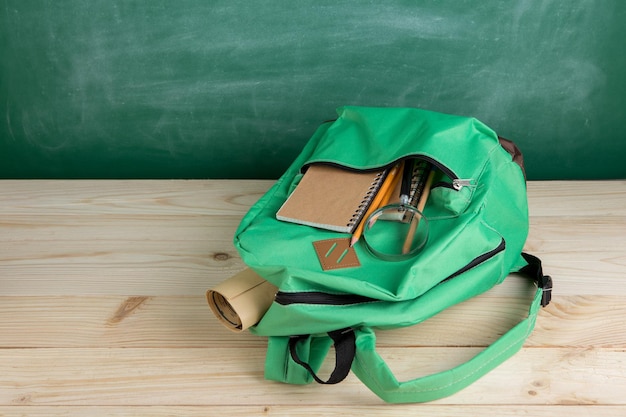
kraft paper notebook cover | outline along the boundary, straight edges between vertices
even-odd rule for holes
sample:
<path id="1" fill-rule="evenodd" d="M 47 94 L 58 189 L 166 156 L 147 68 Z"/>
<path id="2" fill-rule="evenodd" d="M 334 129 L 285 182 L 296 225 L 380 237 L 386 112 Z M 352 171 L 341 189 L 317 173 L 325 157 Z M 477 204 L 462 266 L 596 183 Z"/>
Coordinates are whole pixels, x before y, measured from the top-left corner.
<path id="1" fill-rule="evenodd" d="M 344 233 L 352 233 L 384 180 L 385 171 L 367 172 L 352 171 L 332 166 L 320 164 L 313 164 L 307 169 L 300 182 L 277 213 L 276 218 L 279 220 L 311 226 Z"/>

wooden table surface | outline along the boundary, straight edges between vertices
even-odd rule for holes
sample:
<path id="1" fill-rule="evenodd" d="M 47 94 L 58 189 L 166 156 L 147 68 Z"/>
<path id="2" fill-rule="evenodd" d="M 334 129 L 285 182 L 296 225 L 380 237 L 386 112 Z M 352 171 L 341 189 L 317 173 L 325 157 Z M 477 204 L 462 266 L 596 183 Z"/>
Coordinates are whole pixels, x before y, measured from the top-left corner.
<path id="1" fill-rule="evenodd" d="M 468 388 L 448 398 L 427 404 L 385 405 L 352 375 L 337 386 L 291 386 L 263 380 L 265 338 L 228 332 L 212 315 L 205 302 L 204 291 L 245 268 L 232 244 L 232 236 L 243 214 L 272 183 L 268 181 L 24 181 L 0 180 L 0 415 L 42 416 L 106 416 L 110 415 L 195 416 L 307 416 L 329 414 L 348 416 L 522 416 L 626 416 L 626 181 L 588 182 L 529 182 L 531 228 L 526 250 L 541 257 L 556 286 L 551 304 L 540 312 L 535 331 L 518 354 Z M 524 280 L 511 276 L 504 284 L 479 297 L 452 308 L 422 324 L 407 329 L 379 332 L 379 350 L 401 380 L 448 368 L 466 360 L 524 317 L 530 291 Z"/>

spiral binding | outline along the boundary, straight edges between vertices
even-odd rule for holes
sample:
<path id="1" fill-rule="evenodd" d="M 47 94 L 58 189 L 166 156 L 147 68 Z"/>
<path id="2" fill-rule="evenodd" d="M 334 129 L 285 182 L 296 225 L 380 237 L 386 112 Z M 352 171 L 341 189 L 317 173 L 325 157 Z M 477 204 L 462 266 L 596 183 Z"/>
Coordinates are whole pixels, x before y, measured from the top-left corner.
<path id="1" fill-rule="evenodd" d="M 411 196 L 410 203 L 413 207 L 417 206 L 418 201 L 424 190 L 426 179 L 428 175 L 429 169 L 429 165 L 426 161 L 417 160 L 413 168 L 413 174 L 411 186 L 411 190 L 410 194 Z"/>
<path id="2" fill-rule="evenodd" d="M 378 173 L 371 185 L 368 189 L 362 200 L 358 206 L 355 212 L 346 226 L 352 230 L 356 227 L 361 219 L 364 215 L 371 203 L 377 192 L 380 188 L 387 172 L 387 169 Z"/>

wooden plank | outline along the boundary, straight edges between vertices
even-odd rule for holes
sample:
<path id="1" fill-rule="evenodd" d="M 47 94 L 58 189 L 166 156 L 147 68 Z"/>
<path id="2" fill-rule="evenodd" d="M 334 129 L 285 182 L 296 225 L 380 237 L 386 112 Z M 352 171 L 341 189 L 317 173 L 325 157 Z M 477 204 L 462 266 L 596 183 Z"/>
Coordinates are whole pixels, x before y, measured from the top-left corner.
<path id="1" fill-rule="evenodd" d="M 82 214 L 87 210 L 95 214 L 130 213 L 152 213 L 171 214 L 184 213 L 243 214 L 276 181 L 270 180 L 102 180 L 95 181 L 83 180 L 3 180 L 0 186 L 0 214 L 50 214 L 56 212 Z M 528 195 L 531 216 L 579 216 L 626 215 L 626 208 L 623 203 L 626 196 L 626 180 L 608 181 L 532 181 L 528 183 Z"/>
<path id="2" fill-rule="evenodd" d="M 568 217 L 531 216 L 529 235 L 524 249 L 535 252 L 560 253 L 575 253 L 588 259 L 587 252 L 614 252 L 618 249 L 626 246 L 626 216 L 605 216 L 596 218 L 592 217 L 580 216 L 574 218 Z M 581 248 L 586 249 L 581 252 Z"/>
<path id="3" fill-rule="evenodd" d="M 626 262 L 626 181 L 534 182 L 528 183 L 531 227 L 526 249 L 542 258 L 545 270 L 556 280 L 553 303 L 541 311 L 536 328 L 521 352 L 460 394 L 426 405 L 386 406 L 353 376 L 338 386 L 288 386 L 262 380 L 266 339 L 227 331 L 212 317 L 203 296 L 205 290 L 245 267 L 232 245 L 232 236 L 242 216 L 274 181 L 221 181 L 0 181 L 0 370 L 0 415 L 207 415 L 307 415 L 324 414 L 357 415 L 502 415 L 626 415 L 624 352 L 626 344 L 626 286 L 622 285 Z M 443 370 L 467 360 L 524 316 L 531 288 L 526 280 L 510 277 L 503 285 L 409 329 L 378 332 L 379 351 L 402 380 Z M 321 372 L 330 373 L 330 359 Z"/>
<path id="4" fill-rule="evenodd" d="M 90 214 L 76 215 L 49 214 L 45 216 L 29 215 L 5 215 L 0 218 L 0 228 L 5 231 L 3 241 L 21 241 L 28 243 L 35 240 L 71 242 L 98 239 L 120 242 L 126 239 L 134 240 L 155 239 L 159 241 L 171 235 L 171 240 L 214 241 L 231 242 L 233 234 L 241 219 L 241 215 L 210 215 L 206 214 L 186 215 L 123 214 L 105 215 L 94 215 Z M 531 216 L 530 221 L 530 228 L 527 245 L 530 250 L 554 250 L 556 245 L 560 249 L 573 251 L 583 243 L 591 241 L 598 250 L 610 250 L 617 244 L 626 244 L 626 238 L 623 232 L 626 228 L 626 216 L 609 216 L 598 218 L 581 217 L 576 219 L 544 216 Z M 212 233 L 207 233 L 207 229 L 211 229 Z"/>
<path id="5" fill-rule="evenodd" d="M 230 253 L 219 252 L 216 259 L 201 261 L 195 264 L 192 259 L 178 258 L 165 259 L 158 256 L 148 256 L 141 260 L 128 256 L 109 257 L 92 263 L 63 264 L 62 260 L 42 264 L 36 267 L 25 267 L 21 265 L 12 265 L 0 267 L 0 276 L 21 277 L 21 279 L 3 281 L 2 286 L 3 294 L 19 295 L 42 294 L 53 296 L 68 293 L 72 295 L 133 295 L 150 296 L 173 295 L 195 295 L 202 294 L 209 288 L 242 270 L 244 266 L 241 261 Z M 211 268 L 205 266 L 200 262 L 221 264 Z M 160 267 L 155 267 L 154 263 L 162 263 Z M 60 287 L 59 282 L 64 282 Z"/>
<path id="6" fill-rule="evenodd" d="M 146 282 L 150 282 L 151 295 L 195 295 L 244 268 L 232 244 L 232 236 L 244 211 L 269 184 L 265 181 L 67 181 L 6 181 L 1 184 L 0 197 L 4 199 L 0 211 L 4 214 L 0 221 L 0 275 L 13 278 L 4 282 L 5 295 L 29 295 L 34 287 L 42 294 L 62 294 L 56 284 L 60 279 L 67 280 L 74 294 L 141 294 Z M 580 217 L 575 220 L 550 215 L 546 217 L 531 216 L 531 229 L 526 249 L 540 256 L 557 282 L 567 279 L 578 283 L 573 294 L 582 291 L 608 295 L 616 292 L 615 280 L 621 279 L 626 262 L 626 218 L 623 214 L 623 203 L 618 207 L 602 199 L 605 217 L 589 212 L 569 211 Z M 534 203 L 540 206 L 560 199 L 546 200 L 554 187 L 557 197 L 567 198 L 576 191 L 589 203 L 612 191 L 610 201 L 623 198 L 621 191 L 626 182 L 585 182 L 529 185 L 529 194 L 546 195 Z M 258 193 L 248 200 L 244 192 L 254 194 L 253 189 Z M 239 190 L 240 194 L 227 192 L 226 188 Z M 591 276 L 595 285 L 587 285 Z M 573 221 L 577 227 L 567 227 Z"/>
<path id="7" fill-rule="evenodd" d="M 39 294 L 53 295 L 76 294 L 96 294 L 185 295 L 202 294 L 208 286 L 212 286 L 245 268 L 232 243 L 232 237 L 240 219 L 234 216 L 180 216 L 132 215 L 90 216 L 9 216 L 0 221 L 0 275 L 7 278 L 3 283 L 3 294 L 19 295 Z M 60 280 L 66 284 L 59 286 Z"/>
<path id="8" fill-rule="evenodd" d="M 351 374 L 342 384 L 327 386 L 316 384 L 301 386 L 287 385 L 263 380 L 264 350 L 259 348 L 113 349 L 0 349 L 0 366 L 4 374 L 0 380 L 0 405 L 106 405 L 110 406 L 133 405 L 264 405 L 268 403 L 286 405 L 319 405 L 322 398 L 325 405 L 380 405 L 381 401 Z M 625 405 L 626 380 L 619 365 L 623 359 L 623 349 L 569 348 L 538 349 L 526 348 L 476 383 L 452 396 L 439 400 L 434 404 L 481 405 L 532 404 L 588 405 L 592 404 Z M 381 348 L 380 352 L 400 381 L 444 370 L 471 357 L 479 351 L 472 348 Z M 328 373 L 330 364 L 325 363 L 321 373 Z"/>
<path id="9" fill-rule="evenodd" d="M 55 297 L 0 297 L 0 334 L 0 347 L 8 348 L 29 347 L 33 348 L 64 347 L 209 347 L 248 346 L 265 347 L 266 340 L 247 333 L 235 334 L 227 330 L 214 318 L 203 296 L 188 297 L 110 296 L 59 296 Z"/>
<path id="10" fill-rule="evenodd" d="M 5 295 L 31 295 L 34 287 L 41 295 L 86 294 L 122 295 L 127 294 L 154 295 L 197 295 L 239 271 L 245 267 L 232 243 L 232 237 L 241 218 L 234 216 L 195 216 L 133 215 L 81 216 L 5 216 L 0 223 L 0 274 L 4 277 L 3 290 Z M 558 282 L 568 281 L 568 285 L 560 288 L 564 295 L 583 293 L 603 295 L 626 294 L 626 287 L 615 284 L 622 279 L 626 261 L 626 216 L 600 219 L 576 219 L 576 228 L 568 227 L 572 220 L 553 217 L 533 218 L 530 234 L 525 249 L 541 257 L 547 272 Z M 60 279 L 72 284 L 61 289 L 57 284 Z M 592 277 L 594 285 L 588 285 Z"/>
<path id="11" fill-rule="evenodd" d="M 472 416 L 491 417 L 553 417 L 557 416 L 580 417 L 623 417 L 626 413 L 626 406 L 585 406 L 577 405 L 573 406 L 561 405 L 546 406 L 542 405 L 516 406 L 477 406 L 467 405 L 461 406 L 421 404 L 405 405 L 352 405 L 348 407 L 309 404 L 305 406 L 297 405 L 269 405 L 229 406 L 117 406 L 0 406 L 0 415 L 7 417 L 27 416 L 34 417 L 114 417 L 136 416 L 171 417 L 176 416 L 199 417 L 213 416 L 236 417 L 264 416 L 279 417 L 341 416 L 346 417 L 376 416 L 380 417 L 433 416 L 462 417 Z"/>
<path id="12" fill-rule="evenodd" d="M 265 180 L 70 180 L 3 180 L 0 184 L 0 215 L 48 215 L 55 214 L 78 215 L 90 214 L 95 215 L 111 214 L 202 215 L 243 215 L 275 181 Z"/>
<path id="13" fill-rule="evenodd" d="M 626 216 L 626 180 L 612 180 L 610 181 L 532 181 L 528 183 L 528 193 L 529 211 L 532 216 L 543 216 L 566 217 L 575 216 L 589 218 L 605 216 Z"/>
<path id="14" fill-rule="evenodd" d="M 602 217 L 531 217 L 531 225 L 528 239 L 523 249 L 542 258 L 545 272 L 553 277 L 556 286 L 555 292 L 565 295 L 587 294 L 608 295 L 623 291 L 626 287 L 620 285 L 626 265 L 626 216 L 621 215 Z"/>
<path id="15" fill-rule="evenodd" d="M 234 334 L 224 328 L 213 316 L 206 304 L 204 297 L 175 297 L 117 296 L 95 297 L 60 296 L 56 297 L 0 297 L 0 348 L 101 347 L 121 348 L 134 347 L 265 347 L 266 339 L 248 333 Z M 528 299 L 524 297 L 496 296 L 485 294 L 453 307 L 418 325 L 407 328 L 377 332 L 379 345 L 387 347 L 413 346 L 418 347 L 486 346 L 525 317 L 528 309 Z M 556 296 L 550 306 L 541 311 L 535 330 L 527 342 L 527 346 L 546 347 L 603 347 L 626 346 L 626 296 Z"/>

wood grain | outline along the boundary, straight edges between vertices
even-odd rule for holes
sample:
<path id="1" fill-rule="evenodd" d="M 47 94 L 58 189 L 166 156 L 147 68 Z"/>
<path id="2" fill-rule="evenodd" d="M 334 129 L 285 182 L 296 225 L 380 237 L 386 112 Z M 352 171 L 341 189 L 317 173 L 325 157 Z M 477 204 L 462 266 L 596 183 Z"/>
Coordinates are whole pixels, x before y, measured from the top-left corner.
<path id="1" fill-rule="evenodd" d="M 611 180 L 607 181 L 532 181 L 528 183 L 528 195 L 529 211 L 533 217 L 555 216 L 560 217 L 597 218 L 605 216 L 616 217 L 626 215 L 626 206 L 623 202 L 626 198 L 626 180 Z"/>
<path id="2" fill-rule="evenodd" d="M 351 405 L 351 407 L 314 404 L 300 405 L 268 405 L 247 406 L 243 405 L 223 406 L 219 405 L 203 406 L 35 406 L 0 406 L 0 415 L 8 417 L 18 416 L 43 417 L 111 417 L 140 416 L 167 417 L 182 416 L 195 417 L 218 416 L 239 417 L 260 416 L 283 417 L 302 417 L 340 415 L 344 417 L 360 417 L 366 415 L 388 417 L 401 415 L 463 417 L 472 416 L 495 417 L 551 417 L 558 416 L 581 417 L 597 416 L 606 417 L 623 417 L 623 406 L 618 406 L 540 405 L 526 405 L 522 407 L 501 406 L 497 405 L 460 406 L 440 404 L 396 405 Z"/>
<path id="3" fill-rule="evenodd" d="M 381 404 L 381 400 L 363 387 L 362 383 L 352 375 L 336 386 L 307 385 L 295 386 L 263 380 L 264 348 L 128 348 L 124 349 L 90 348 L 7 349 L 0 359 L 4 382 L 0 386 L 0 405 L 85 405 L 95 403 L 102 405 L 262 405 L 267 403 L 297 405 L 318 404 L 323 397 L 325 405 Z M 626 397 L 616 394 L 626 392 L 626 382 L 619 368 L 624 349 L 586 348 L 526 348 L 475 384 L 452 396 L 435 402 L 439 404 L 537 404 L 588 405 L 593 404 L 626 405 Z M 380 352 L 400 380 L 404 380 L 444 370 L 469 358 L 481 350 L 476 348 L 381 348 Z M 323 376 L 331 370 L 325 365 L 320 372 Z"/>
<path id="4" fill-rule="evenodd" d="M 249 208 L 274 182 L 266 180 L 213 180 L 209 181 L 189 180 L 120 180 L 114 181 L 38 180 L 34 181 L 12 180 L 3 180 L 0 186 L 0 200 L 4 203 L 0 207 L 0 214 L 49 215 L 53 214 L 74 215 L 133 214 L 181 215 L 198 214 L 217 215 L 221 214 L 242 216 Z"/>
<path id="5" fill-rule="evenodd" d="M 266 340 L 248 333 L 234 334 L 227 330 L 214 318 L 202 296 L 151 297 L 147 296 L 86 296 L 33 297 L 0 297 L 0 333 L 0 348 L 95 347 L 123 348 L 128 347 L 208 347 L 225 348 L 231 346 L 264 347 Z M 453 347 L 458 346 L 477 347 L 486 346 L 525 317 L 528 309 L 528 297 L 512 296 L 503 290 L 498 295 L 485 294 L 452 307 L 422 323 L 408 328 L 378 331 L 377 341 L 380 346 L 393 347 Z M 626 296 L 555 296 L 553 302 L 540 312 L 540 317 L 535 330 L 528 340 L 527 346 L 540 347 L 612 347 L 626 345 Z"/>
<path id="6" fill-rule="evenodd" d="M 0 225 L 6 237 L 0 240 L 1 263 L 0 274 L 17 278 L 3 284 L 4 295 L 31 295 L 34 287 L 41 295 L 84 294 L 119 295 L 129 294 L 158 295 L 194 295 L 222 281 L 245 267 L 232 243 L 232 237 L 241 218 L 235 215 L 157 215 L 153 214 L 101 215 L 65 215 L 52 213 L 46 216 L 6 215 L 0 221 Z M 626 216 L 605 216 L 597 219 L 582 218 L 536 217 L 531 218 L 531 229 L 525 250 L 540 254 L 546 268 L 557 280 L 566 276 L 573 286 L 562 288 L 569 296 L 583 292 L 604 295 L 626 294 L 626 287 L 613 285 L 614 281 L 620 279 L 626 266 Z M 60 290 L 55 281 L 61 276 L 63 280 L 71 281 L 72 285 Z M 149 275 L 152 282 L 148 287 L 143 282 Z M 592 277 L 595 285 L 587 285 Z"/>
<path id="7" fill-rule="evenodd" d="M 0 181 L 0 415 L 96 415 L 278 415 L 475 415 L 496 416 L 546 415 L 626 415 L 626 283 L 626 181 L 532 182 L 528 184 L 531 224 L 526 249 L 542 258 L 545 270 L 555 279 L 554 301 L 540 313 L 535 330 L 521 352 L 473 385 L 450 398 L 423 405 L 386 406 L 353 376 L 338 386 L 287 386 L 262 379 L 266 340 L 247 333 L 231 334 L 210 314 L 203 292 L 245 267 L 232 244 L 232 236 L 246 210 L 273 184 L 269 181 Z M 523 279 L 512 275 L 502 285 L 411 328 L 377 332 L 380 351 L 401 380 L 446 369 L 471 357 L 524 317 L 532 287 Z M 331 359 L 321 371 L 330 373 Z"/>

